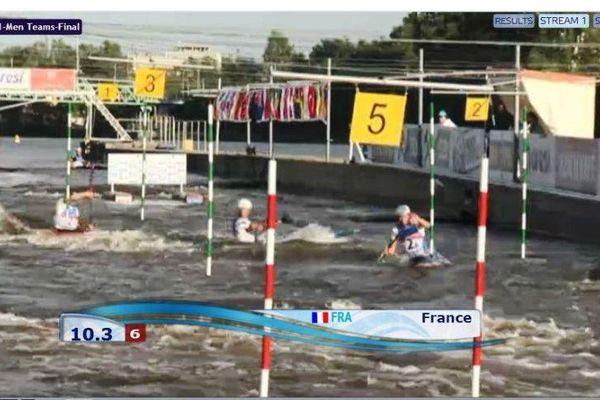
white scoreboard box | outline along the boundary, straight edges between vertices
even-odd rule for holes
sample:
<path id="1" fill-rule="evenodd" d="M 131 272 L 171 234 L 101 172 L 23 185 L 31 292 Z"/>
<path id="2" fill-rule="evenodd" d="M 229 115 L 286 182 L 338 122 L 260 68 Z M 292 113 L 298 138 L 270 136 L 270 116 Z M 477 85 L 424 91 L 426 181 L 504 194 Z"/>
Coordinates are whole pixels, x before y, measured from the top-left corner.
<path id="1" fill-rule="evenodd" d="M 186 154 L 146 153 L 146 175 L 145 184 L 152 185 L 185 185 L 187 182 L 187 158 Z M 142 167 L 143 153 L 108 153 L 108 169 L 107 167 L 108 184 L 142 185 Z"/>

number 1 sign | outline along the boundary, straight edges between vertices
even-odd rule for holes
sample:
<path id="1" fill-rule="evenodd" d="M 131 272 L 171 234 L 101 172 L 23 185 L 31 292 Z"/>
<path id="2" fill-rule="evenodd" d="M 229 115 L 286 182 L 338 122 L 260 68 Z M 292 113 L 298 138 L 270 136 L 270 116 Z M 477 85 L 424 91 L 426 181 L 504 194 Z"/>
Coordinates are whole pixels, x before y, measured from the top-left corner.
<path id="1" fill-rule="evenodd" d="M 372 144 L 399 147 L 401 145 L 407 96 L 370 93 L 357 93 L 355 98 L 351 129 L 350 141 L 354 143 Z"/>

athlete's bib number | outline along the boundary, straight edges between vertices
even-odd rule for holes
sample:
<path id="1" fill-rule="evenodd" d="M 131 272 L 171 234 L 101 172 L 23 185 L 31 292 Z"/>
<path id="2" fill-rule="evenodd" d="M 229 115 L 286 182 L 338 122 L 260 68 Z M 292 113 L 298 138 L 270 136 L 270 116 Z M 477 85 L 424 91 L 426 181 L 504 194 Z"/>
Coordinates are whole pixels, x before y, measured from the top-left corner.
<path id="1" fill-rule="evenodd" d="M 406 253 L 410 256 L 415 256 L 422 255 L 424 246 L 423 245 L 423 238 L 421 237 L 411 237 L 413 238 L 409 238 L 405 239 L 404 244 Z"/>

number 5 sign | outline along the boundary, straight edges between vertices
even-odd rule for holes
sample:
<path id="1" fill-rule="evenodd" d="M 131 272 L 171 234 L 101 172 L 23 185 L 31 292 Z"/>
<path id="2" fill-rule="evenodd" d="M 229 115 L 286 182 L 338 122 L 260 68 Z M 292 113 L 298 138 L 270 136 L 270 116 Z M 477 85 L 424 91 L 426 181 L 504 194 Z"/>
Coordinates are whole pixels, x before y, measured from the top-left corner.
<path id="1" fill-rule="evenodd" d="M 357 143 L 372 144 L 398 147 L 401 144 L 404 120 L 406 101 L 406 96 L 371 93 L 362 93 L 360 92 L 356 94 L 354 105 L 351 129 L 350 142 Z"/>
<path id="2" fill-rule="evenodd" d="M 489 97 L 467 97 L 466 101 L 465 112 L 465 121 L 487 121 L 488 117 L 489 109 Z"/>
<path id="3" fill-rule="evenodd" d="M 135 77 L 134 92 L 136 96 L 158 98 L 163 98 L 164 96 L 166 77 L 166 70 L 145 68 L 136 70 Z"/>

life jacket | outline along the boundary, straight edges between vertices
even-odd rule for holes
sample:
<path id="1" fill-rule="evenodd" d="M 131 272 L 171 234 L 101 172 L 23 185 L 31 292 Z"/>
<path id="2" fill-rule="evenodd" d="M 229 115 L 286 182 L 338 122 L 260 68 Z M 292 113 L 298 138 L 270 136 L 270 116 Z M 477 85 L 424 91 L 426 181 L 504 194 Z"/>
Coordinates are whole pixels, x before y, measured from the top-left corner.
<path id="1" fill-rule="evenodd" d="M 73 231 L 79 229 L 79 210 L 77 206 L 71 205 L 67 206 L 61 198 L 57 204 L 56 211 L 54 217 L 54 227 L 59 230 L 66 230 Z"/>
<path id="2" fill-rule="evenodd" d="M 404 251 L 412 258 L 428 255 L 425 230 L 413 224 L 405 225 L 399 222 L 392 231 L 393 238 L 395 238 L 398 242 L 404 246 Z"/>
<path id="3" fill-rule="evenodd" d="M 248 231 L 251 225 L 251 221 L 247 218 L 241 217 L 236 218 L 238 219 L 233 220 L 232 227 L 232 232 L 238 241 L 245 243 L 254 243 L 256 239 L 253 233 Z"/>

